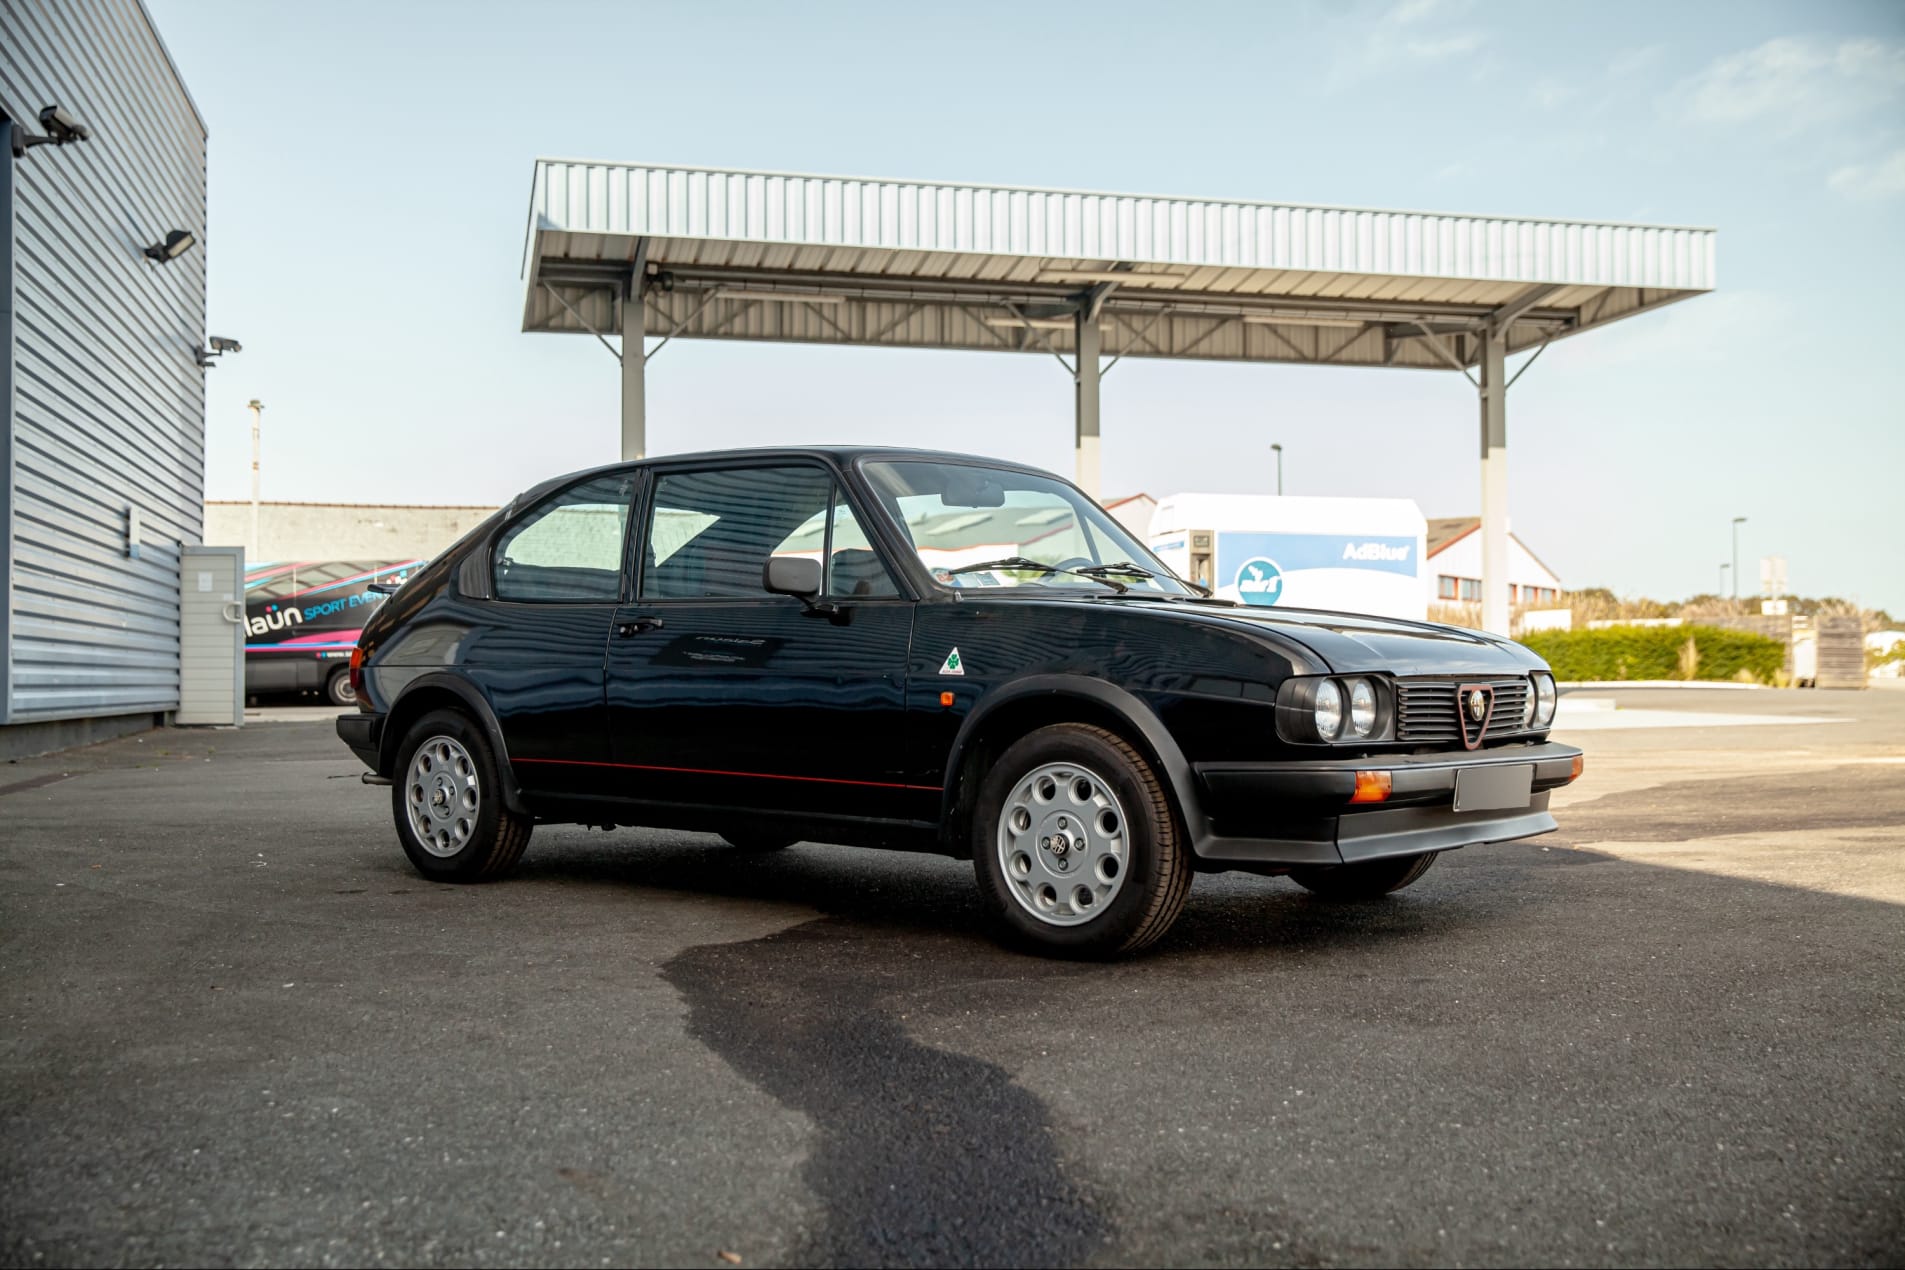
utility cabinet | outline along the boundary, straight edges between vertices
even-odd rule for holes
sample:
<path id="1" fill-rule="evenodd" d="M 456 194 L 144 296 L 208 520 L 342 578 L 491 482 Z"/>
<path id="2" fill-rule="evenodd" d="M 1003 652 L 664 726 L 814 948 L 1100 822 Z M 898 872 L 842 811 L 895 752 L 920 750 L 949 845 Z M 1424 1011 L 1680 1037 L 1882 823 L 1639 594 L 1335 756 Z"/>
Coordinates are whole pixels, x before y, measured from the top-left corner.
<path id="1" fill-rule="evenodd" d="M 244 703 L 244 552 L 242 547 L 186 546 L 181 548 L 180 599 L 180 703 L 173 721 L 180 725 L 242 726 Z"/>

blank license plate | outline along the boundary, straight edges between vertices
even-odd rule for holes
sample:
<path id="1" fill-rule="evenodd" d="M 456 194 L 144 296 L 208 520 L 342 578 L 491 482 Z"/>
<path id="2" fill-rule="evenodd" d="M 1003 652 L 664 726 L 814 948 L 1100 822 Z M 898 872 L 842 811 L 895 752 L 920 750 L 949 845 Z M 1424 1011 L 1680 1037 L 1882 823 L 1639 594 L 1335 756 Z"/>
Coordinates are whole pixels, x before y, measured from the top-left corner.
<path id="1" fill-rule="evenodd" d="M 1524 808 L 1530 804 L 1534 766 L 1529 764 L 1457 769 L 1453 810 L 1458 812 L 1499 809 Z"/>

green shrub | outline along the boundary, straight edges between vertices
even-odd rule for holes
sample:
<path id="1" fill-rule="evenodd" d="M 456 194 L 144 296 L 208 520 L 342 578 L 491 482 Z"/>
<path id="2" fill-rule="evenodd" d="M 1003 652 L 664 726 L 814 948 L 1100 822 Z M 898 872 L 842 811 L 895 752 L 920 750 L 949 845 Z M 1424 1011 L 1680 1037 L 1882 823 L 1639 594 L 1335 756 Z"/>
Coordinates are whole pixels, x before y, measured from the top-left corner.
<path id="1" fill-rule="evenodd" d="M 1670 627 L 1619 626 L 1595 630 L 1530 632 L 1521 642 L 1549 663 L 1557 678 L 1564 681 L 1662 680 L 1687 679 L 1773 683 L 1784 666 L 1786 651 L 1783 642 L 1757 634 L 1708 626 Z"/>

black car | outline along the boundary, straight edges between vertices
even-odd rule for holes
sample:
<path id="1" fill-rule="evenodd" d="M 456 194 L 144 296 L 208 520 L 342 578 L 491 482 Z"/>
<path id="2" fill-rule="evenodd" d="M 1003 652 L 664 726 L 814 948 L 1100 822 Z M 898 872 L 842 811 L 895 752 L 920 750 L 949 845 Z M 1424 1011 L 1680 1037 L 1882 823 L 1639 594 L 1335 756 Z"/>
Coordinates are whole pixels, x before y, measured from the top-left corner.
<path id="1" fill-rule="evenodd" d="M 1549 832 L 1548 792 L 1580 775 L 1580 751 L 1548 741 L 1557 692 L 1543 661 L 1520 645 L 1472 630 L 1343 614 L 1246 606 L 1209 598 L 1175 577 L 1092 499 L 1047 472 L 986 459 L 920 451 L 837 447 L 711 453 L 624 464 L 558 478 L 529 490 L 426 567 L 372 614 L 351 660 L 360 712 L 338 718 L 337 733 L 392 791 L 396 832 L 415 867 L 431 880 L 479 881 L 507 873 L 538 822 L 712 830 L 743 851 L 772 851 L 803 840 L 936 852 L 973 860 L 981 893 L 1005 931 L 1046 950 L 1115 955 L 1152 943 L 1177 919 L 1196 871 L 1282 873 L 1326 898 L 1376 897 L 1415 882 L 1443 850 Z"/>

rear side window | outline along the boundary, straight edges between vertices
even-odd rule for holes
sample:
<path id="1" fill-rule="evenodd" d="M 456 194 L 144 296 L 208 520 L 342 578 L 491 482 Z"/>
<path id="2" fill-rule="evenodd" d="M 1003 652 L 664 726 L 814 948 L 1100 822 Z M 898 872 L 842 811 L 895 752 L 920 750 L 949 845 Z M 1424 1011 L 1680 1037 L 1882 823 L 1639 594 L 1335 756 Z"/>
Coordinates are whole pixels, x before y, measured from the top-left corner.
<path id="1" fill-rule="evenodd" d="M 631 511 L 632 481 L 626 477 L 599 477 L 555 495 L 501 534 L 492 554 L 493 589 L 496 599 L 520 602 L 615 602 L 620 598 L 623 551 Z"/>

